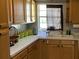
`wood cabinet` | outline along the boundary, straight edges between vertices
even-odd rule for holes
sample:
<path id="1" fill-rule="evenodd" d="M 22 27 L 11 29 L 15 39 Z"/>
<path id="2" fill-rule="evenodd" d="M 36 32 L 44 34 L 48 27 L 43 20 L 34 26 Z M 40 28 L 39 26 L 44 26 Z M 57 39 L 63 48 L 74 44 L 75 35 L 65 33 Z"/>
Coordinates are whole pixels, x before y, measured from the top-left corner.
<path id="1" fill-rule="evenodd" d="M 77 59 L 78 58 L 78 56 L 76 56 L 75 52 L 78 53 L 76 52 L 77 50 L 75 49 L 75 41 L 63 41 L 63 40 L 57 40 L 57 41 L 54 41 L 54 40 L 47 40 L 47 54 L 48 54 L 48 59 Z M 75 58 L 75 57 L 77 57 Z M 76 51 L 75 50 L 76 50 Z"/>
<path id="2" fill-rule="evenodd" d="M 22 51 L 12 58 L 13 59 L 39 59 L 40 58 L 39 55 L 39 48 L 38 50 L 39 46 L 39 41 L 37 41 L 33 43 L 26 48 Z"/>
<path id="3" fill-rule="evenodd" d="M 9 53 L 9 38 L 8 33 L 9 35 L 8 26 L 8 0 L 1 0 L 0 3 L 0 58 L 3 59 L 9 59 L 10 55 L 9 57 L 10 54 Z"/>
<path id="4" fill-rule="evenodd" d="M 28 59 L 39 59 L 40 58 L 39 49 L 39 41 L 36 41 L 36 42 L 32 44 L 32 45 L 27 48 L 29 48 L 28 51 Z"/>
<path id="5" fill-rule="evenodd" d="M 64 45 L 61 47 L 62 57 L 61 55 L 62 58 L 60 59 L 74 59 L 74 55 L 75 57 L 74 52 L 74 46 L 72 45 Z"/>
<path id="6" fill-rule="evenodd" d="M 47 49 L 46 40 L 40 39 L 40 59 L 48 59 L 47 56 Z"/>
<path id="7" fill-rule="evenodd" d="M 47 52 L 48 54 L 48 59 L 60 59 L 61 54 L 60 49 L 57 45 L 48 45 L 48 49 L 47 47 L 48 51 Z"/>
<path id="8" fill-rule="evenodd" d="M 5 0 L 1 0 L 0 3 L 0 25 L 4 24 L 8 25 L 8 7 L 7 4 L 8 6 L 7 2 L 9 1 Z"/>
<path id="9" fill-rule="evenodd" d="M 66 23 L 69 23 L 70 21 L 69 17 L 70 17 L 69 13 L 70 7 L 69 6 L 70 2 L 69 4 L 70 0 L 66 0 Z"/>
<path id="10" fill-rule="evenodd" d="M 58 40 L 47 40 L 46 45 L 47 43 L 47 47 L 48 59 L 60 59 L 61 55 L 60 47 L 59 43 L 60 45 L 60 41 Z"/>
<path id="11" fill-rule="evenodd" d="M 32 2 L 31 6 L 32 4 L 32 10 L 31 8 L 32 14 L 32 22 L 35 22 L 36 20 L 36 2 L 34 0 L 30 0 L 32 1 L 31 4 Z"/>
<path id="12" fill-rule="evenodd" d="M 9 19 L 9 25 L 13 24 L 14 23 L 13 16 L 13 0 L 8 0 L 8 5 L 9 9 L 8 7 L 9 13 L 9 17 L 8 15 Z"/>
<path id="13" fill-rule="evenodd" d="M 23 50 L 23 51 L 18 54 L 14 57 L 11 59 L 78 59 L 78 41 L 74 40 L 76 41 L 72 40 L 60 40 L 46 39 L 48 40 L 44 39 L 39 39 L 41 40 L 38 40 L 34 42 Z"/>
<path id="14" fill-rule="evenodd" d="M 36 6 L 34 2 L 34 0 L 33 0 L 33 4 L 32 5 L 32 0 L 9 0 L 9 5 L 8 3 L 9 7 L 9 19 L 10 17 L 9 22 L 11 24 L 15 24 L 28 23 L 33 22 L 32 19 L 35 20 L 35 15 L 36 17 L 35 12 L 35 6 Z M 33 14 L 33 18 L 32 16 Z"/>
<path id="15" fill-rule="evenodd" d="M 24 17 L 24 0 L 13 0 L 13 15 L 14 23 L 24 23 L 25 22 Z"/>
<path id="16" fill-rule="evenodd" d="M 4 28 L 6 29 L 0 29 L 0 58 L 3 59 L 9 59 L 10 56 L 8 55 L 10 55 L 9 52 L 10 54 L 9 49 L 9 39 L 8 32 L 8 28 Z"/>
<path id="17" fill-rule="evenodd" d="M 70 12 L 69 10 L 70 14 L 70 18 L 69 18 L 72 23 L 75 24 L 79 24 L 79 5 L 78 7 L 79 3 L 79 0 L 70 0 L 69 4 L 70 3 L 69 7 L 70 5 L 69 9 L 70 7 Z"/>
<path id="18" fill-rule="evenodd" d="M 25 49 L 18 54 L 11 59 L 27 59 L 27 49 Z"/>
<path id="19" fill-rule="evenodd" d="M 78 42 L 78 59 L 79 57 L 79 40 Z"/>

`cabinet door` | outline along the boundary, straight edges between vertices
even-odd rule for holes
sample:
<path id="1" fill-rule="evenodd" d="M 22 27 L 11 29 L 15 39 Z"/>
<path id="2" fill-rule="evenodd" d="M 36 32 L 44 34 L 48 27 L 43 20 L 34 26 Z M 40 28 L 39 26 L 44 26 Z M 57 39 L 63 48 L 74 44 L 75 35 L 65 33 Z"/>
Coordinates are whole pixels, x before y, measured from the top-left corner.
<path id="1" fill-rule="evenodd" d="M 25 49 L 17 55 L 19 55 L 19 57 L 17 58 L 22 59 L 27 59 L 27 49 Z"/>
<path id="2" fill-rule="evenodd" d="M 37 59 L 37 55 L 39 54 L 36 54 L 36 51 L 34 49 L 28 53 L 28 59 Z"/>
<path id="3" fill-rule="evenodd" d="M 73 24 L 79 24 L 79 0 L 70 0 L 70 20 L 71 20 Z"/>
<path id="4" fill-rule="evenodd" d="M 25 6 L 25 19 L 27 23 L 33 22 L 31 20 L 31 0 L 25 0 L 25 4 L 24 2 Z"/>
<path id="5" fill-rule="evenodd" d="M 35 59 L 40 59 L 40 48 L 41 50 L 40 45 L 40 41 L 38 41 L 40 40 L 36 41 L 36 45 L 35 50 L 36 51 L 35 54 Z"/>
<path id="6" fill-rule="evenodd" d="M 32 51 L 28 53 L 28 59 L 34 59 L 33 52 L 34 51 Z"/>
<path id="7" fill-rule="evenodd" d="M 25 22 L 24 19 L 24 1 L 22 0 L 13 0 L 13 13 L 14 19 L 14 23 L 24 23 Z"/>
<path id="8" fill-rule="evenodd" d="M 47 52 L 48 55 L 48 59 L 60 59 L 61 54 L 59 45 L 47 45 L 48 48 L 47 49 L 48 54 Z"/>
<path id="9" fill-rule="evenodd" d="M 62 48 L 61 49 L 62 53 L 61 51 L 62 55 L 61 59 L 74 59 L 74 55 L 75 57 L 74 52 L 74 46 L 72 45 L 64 45 L 60 47 Z"/>
<path id="10" fill-rule="evenodd" d="M 24 49 L 23 51 L 18 54 L 14 57 L 11 59 L 27 59 L 27 49 Z"/>
<path id="11" fill-rule="evenodd" d="M 32 11 L 31 9 L 32 13 L 32 22 L 35 22 L 36 18 L 36 4 L 34 0 L 32 0 L 32 5 L 31 3 L 32 7 Z"/>
<path id="12" fill-rule="evenodd" d="M 10 58 L 9 54 L 10 56 L 9 52 L 10 54 L 9 49 L 9 38 L 8 33 L 8 29 L 7 28 L 5 29 L 0 29 L 0 58 L 3 59 L 10 59 L 9 56 Z"/>
<path id="13" fill-rule="evenodd" d="M 4 24 L 8 25 L 8 11 L 7 4 L 7 0 L 1 0 L 0 3 L 0 24 Z"/>
<path id="14" fill-rule="evenodd" d="M 13 59 L 19 59 L 19 56 L 18 55 L 12 58 Z"/>
<path id="15" fill-rule="evenodd" d="M 48 59 L 47 56 L 48 58 L 47 53 L 47 49 L 46 40 L 42 40 L 44 39 L 40 40 L 40 59 Z"/>
<path id="16" fill-rule="evenodd" d="M 39 55 L 39 42 L 37 41 L 33 43 L 32 43 L 31 47 L 29 49 L 28 55 L 28 59 L 39 59 L 40 58 Z"/>
<path id="17" fill-rule="evenodd" d="M 9 10 L 9 23 L 10 25 L 13 24 L 14 20 L 13 19 L 13 0 L 8 0 Z"/>

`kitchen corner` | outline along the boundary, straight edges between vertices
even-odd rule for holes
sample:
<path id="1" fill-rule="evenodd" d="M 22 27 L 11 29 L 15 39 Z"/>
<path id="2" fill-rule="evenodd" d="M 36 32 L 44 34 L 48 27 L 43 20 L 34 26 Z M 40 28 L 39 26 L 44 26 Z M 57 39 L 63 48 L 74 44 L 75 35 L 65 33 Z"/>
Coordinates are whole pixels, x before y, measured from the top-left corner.
<path id="1" fill-rule="evenodd" d="M 0 59 L 79 59 L 79 0 L 0 0 Z"/>
<path id="2" fill-rule="evenodd" d="M 51 39 L 54 40 L 61 40 L 74 41 L 79 41 L 79 38 L 76 38 L 71 35 L 64 35 L 52 36 L 45 36 L 33 35 L 29 35 L 31 36 L 27 36 L 23 38 L 19 39 L 18 44 L 17 42 L 14 46 L 10 47 L 10 56 L 13 57 L 19 53 L 27 47 L 36 41 L 41 39 L 46 40 L 50 39 L 51 41 Z"/>
<path id="3" fill-rule="evenodd" d="M 21 33 L 18 33 L 19 36 L 21 37 L 18 38 L 18 42 L 16 44 L 14 44 L 15 45 L 10 47 L 10 56 L 11 58 L 14 58 L 15 56 L 22 52 L 23 50 L 28 49 L 29 46 L 35 43 L 36 41 L 41 40 L 41 39 L 45 41 L 46 40 L 47 41 L 47 40 L 51 40 L 52 43 L 52 39 L 53 41 L 66 41 L 66 43 L 64 42 L 64 44 L 71 44 L 71 42 L 73 43 L 72 41 L 79 41 L 79 38 L 72 35 L 66 35 L 66 34 L 63 34 L 63 32 L 60 31 L 50 31 L 49 33 L 48 31 L 45 30 L 38 31 L 37 35 L 34 35 L 33 32 L 31 31 L 32 34 L 30 34 L 30 32 L 28 32 L 28 30 L 30 28 L 32 29 L 33 27 L 31 26 L 32 24 L 31 23 L 29 27 L 26 27 L 26 25 L 28 25 L 27 23 L 25 26 L 24 25 L 20 25 L 20 27 L 15 25 L 14 26 L 17 29 L 18 29 L 19 32 L 21 31 Z M 28 32 L 28 34 L 30 34 L 30 35 L 27 35 L 27 33 L 26 32 Z M 23 29 L 23 26 L 24 26 L 24 29 Z M 79 43 L 78 46 L 79 46 Z M 24 33 L 26 33 L 24 34 Z M 18 27 L 19 27 L 19 28 Z M 21 28 L 22 27 L 22 28 Z M 26 27 L 26 28 L 25 27 Z M 28 28 L 28 29 L 27 28 Z M 21 29 L 22 29 L 22 30 Z M 49 41 L 50 42 L 50 41 Z M 47 44 L 48 44 L 48 43 Z M 37 44 L 38 45 L 38 44 Z"/>
<path id="4" fill-rule="evenodd" d="M 12 57 L 16 55 L 24 49 L 37 40 L 38 40 L 38 37 L 33 35 L 25 37 L 21 39 L 19 39 L 19 40 L 14 46 L 10 47 L 10 56 Z"/>

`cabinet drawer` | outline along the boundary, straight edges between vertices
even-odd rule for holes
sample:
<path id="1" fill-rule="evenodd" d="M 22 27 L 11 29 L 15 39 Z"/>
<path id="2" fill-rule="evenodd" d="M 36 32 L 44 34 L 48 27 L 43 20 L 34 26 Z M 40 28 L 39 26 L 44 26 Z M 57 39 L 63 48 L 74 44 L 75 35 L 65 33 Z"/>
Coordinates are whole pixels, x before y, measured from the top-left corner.
<path id="1" fill-rule="evenodd" d="M 74 41 L 70 40 L 63 40 L 62 39 L 61 44 L 74 44 Z"/>
<path id="2" fill-rule="evenodd" d="M 56 40 L 51 39 L 47 40 L 47 44 L 60 44 L 60 40 Z"/>
<path id="3" fill-rule="evenodd" d="M 7 28 L 5 29 L 0 29 L 0 36 L 4 36 L 8 34 L 9 33 L 9 29 Z"/>
<path id="4" fill-rule="evenodd" d="M 21 52 L 20 53 L 19 55 L 21 56 L 22 54 L 23 56 L 27 55 L 27 49 L 25 49 Z"/>
<path id="5" fill-rule="evenodd" d="M 4 24 L 0 24 L 0 29 L 8 28 L 8 26 L 9 28 L 8 23 L 2 23 Z"/>
<path id="6" fill-rule="evenodd" d="M 35 47 L 35 43 L 37 42 L 33 43 L 27 47 L 28 51 L 27 50 L 28 53 L 34 49 Z"/>
<path id="7" fill-rule="evenodd" d="M 25 49 L 12 58 L 13 59 L 25 59 L 23 58 L 27 57 L 27 49 Z"/>

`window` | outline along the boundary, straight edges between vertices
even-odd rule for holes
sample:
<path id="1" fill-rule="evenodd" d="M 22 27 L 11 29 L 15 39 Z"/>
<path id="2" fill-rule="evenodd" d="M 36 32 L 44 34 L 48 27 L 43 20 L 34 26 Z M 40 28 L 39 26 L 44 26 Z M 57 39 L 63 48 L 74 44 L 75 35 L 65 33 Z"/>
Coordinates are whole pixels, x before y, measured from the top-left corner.
<path id="1" fill-rule="evenodd" d="M 47 18 L 48 22 L 47 20 L 48 27 L 52 27 L 51 26 L 58 30 L 61 29 L 63 29 L 63 17 L 61 17 L 62 15 L 62 5 L 47 5 Z"/>
<path id="2" fill-rule="evenodd" d="M 47 29 L 47 21 L 46 8 L 46 4 L 42 4 L 38 5 L 38 15 L 39 19 L 38 20 L 38 24 L 39 30 L 43 29 Z"/>
<path id="3" fill-rule="evenodd" d="M 55 30 L 63 30 L 63 17 L 62 13 L 63 15 L 62 10 L 62 5 L 49 5 L 43 4 L 39 4 L 38 7 L 38 28 L 39 30 L 43 29 L 47 29 L 47 28 L 52 26 L 53 28 L 54 26 Z"/>

